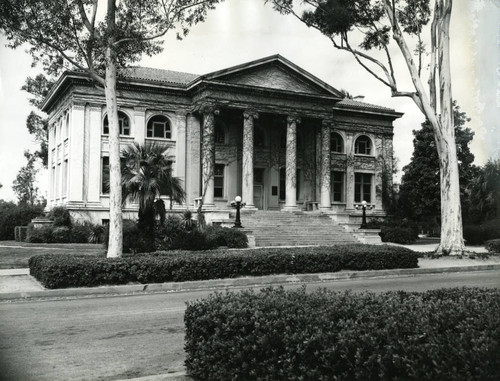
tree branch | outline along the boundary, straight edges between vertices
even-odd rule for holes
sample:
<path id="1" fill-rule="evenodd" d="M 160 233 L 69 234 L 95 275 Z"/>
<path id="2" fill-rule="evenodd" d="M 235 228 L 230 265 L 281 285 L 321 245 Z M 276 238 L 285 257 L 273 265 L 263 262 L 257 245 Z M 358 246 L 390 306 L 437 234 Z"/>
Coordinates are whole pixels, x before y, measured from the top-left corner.
<path id="1" fill-rule="evenodd" d="M 150 41 L 164 36 L 173 26 L 173 21 L 170 21 L 176 19 L 178 15 L 188 9 L 210 2 L 210 0 L 204 0 L 188 5 L 182 7 L 176 10 L 173 15 L 169 17 L 170 9 L 166 10 L 164 5 L 167 26 L 164 30 L 152 36 L 140 38 L 124 38 L 115 42 L 114 45 L 115 46 L 132 41 Z"/>

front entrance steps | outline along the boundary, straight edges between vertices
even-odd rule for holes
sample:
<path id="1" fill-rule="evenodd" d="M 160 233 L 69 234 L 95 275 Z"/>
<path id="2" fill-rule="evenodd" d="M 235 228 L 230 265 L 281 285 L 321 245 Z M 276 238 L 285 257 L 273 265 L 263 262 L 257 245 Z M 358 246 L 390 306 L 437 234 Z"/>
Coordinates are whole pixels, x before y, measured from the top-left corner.
<path id="1" fill-rule="evenodd" d="M 257 211 L 253 213 L 245 213 L 241 215 L 241 222 L 247 234 L 255 237 L 255 246 L 259 247 L 274 246 L 327 246 L 339 244 L 356 243 L 360 242 L 352 232 L 337 224 L 328 216 L 317 212 L 312 213 L 302 212 Z M 235 212 L 231 211 L 231 217 L 234 222 Z"/>

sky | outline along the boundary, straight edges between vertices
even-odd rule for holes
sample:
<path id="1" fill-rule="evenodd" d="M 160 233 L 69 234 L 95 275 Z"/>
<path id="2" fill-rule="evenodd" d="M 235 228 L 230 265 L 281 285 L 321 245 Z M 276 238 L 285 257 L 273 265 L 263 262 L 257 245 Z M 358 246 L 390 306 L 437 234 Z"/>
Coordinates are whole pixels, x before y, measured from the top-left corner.
<path id="1" fill-rule="evenodd" d="M 328 39 L 317 31 L 309 28 L 291 16 L 280 15 L 262 0 L 227 0 L 208 15 L 206 22 L 194 26 L 187 37 L 179 42 L 172 33 L 166 38 L 163 52 L 157 56 L 144 58 L 139 65 L 199 74 L 204 74 L 275 54 L 281 55 L 337 89 L 344 89 L 353 95 L 363 95 L 365 102 L 393 108 L 405 115 L 394 123 L 394 152 L 399 161 L 400 172 L 396 177 L 397 182 L 401 175 L 401 168 L 410 161 L 413 149 L 412 130 L 419 129 L 424 117 L 409 98 L 391 98 L 389 89 L 381 84 L 356 63 L 349 53 L 336 50 Z M 472 120 L 467 126 L 476 133 L 470 149 L 476 158 L 475 164 L 482 165 L 490 158 L 500 158 L 500 0 L 456 0 L 453 6 L 450 35 L 453 97 Z M 16 201 L 16 196 L 11 187 L 19 170 L 26 162 L 22 152 L 27 149 L 33 151 L 38 148 L 24 125 L 31 108 L 28 102 L 29 94 L 20 90 L 27 76 L 34 76 L 41 72 L 41 68 L 31 68 L 31 57 L 21 48 L 14 50 L 5 47 L 5 38 L 0 35 L 0 182 L 3 186 L 0 190 L 0 199 Z M 409 75 L 401 57 L 394 46 L 396 72 L 401 90 L 412 91 Z M 47 172 L 43 170 L 38 175 L 41 195 L 45 195 L 47 188 Z"/>

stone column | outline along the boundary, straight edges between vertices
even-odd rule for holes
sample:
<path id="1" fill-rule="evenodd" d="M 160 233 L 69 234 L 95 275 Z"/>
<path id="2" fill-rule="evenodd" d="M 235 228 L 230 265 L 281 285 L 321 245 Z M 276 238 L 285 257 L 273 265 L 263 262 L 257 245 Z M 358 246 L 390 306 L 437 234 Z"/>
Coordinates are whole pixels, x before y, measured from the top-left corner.
<path id="1" fill-rule="evenodd" d="M 354 163 L 355 161 L 354 156 L 353 133 L 348 133 L 346 139 L 345 145 L 346 151 L 346 193 L 345 197 L 346 203 L 346 210 L 350 211 L 354 210 L 354 187 L 355 189 Z"/>
<path id="2" fill-rule="evenodd" d="M 330 130 L 331 122 L 324 119 L 322 123 L 321 140 L 321 154 L 322 158 L 321 163 L 321 186 L 320 209 L 331 209 L 331 160 L 330 137 Z"/>
<path id="3" fill-rule="evenodd" d="M 193 113 L 188 113 L 186 116 L 186 181 L 186 201 L 188 205 L 193 204 L 194 206 L 194 200 L 200 196 L 201 160 L 201 120 Z"/>
<path id="4" fill-rule="evenodd" d="M 203 116 L 202 133 L 203 131 L 202 144 L 202 197 L 204 193 L 204 207 L 209 208 L 214 207 L 214 180 L 215 158 L 215 117 L 219 114 L 219 110 L 214 105 L 205 105 L 200 108 L 200 112 Z"/>
<path id="5" fill-rule="evenodd" d="M 286 197 L 284 209 L 291 211 L 297 209 L 296 196 L 296 158 L 297 135 L 296 132 L 297 124 L 301 122 L 300 118 L 296 116 L 289 116 L 287 119 L 287 128 L 286 151 Z"/>
<path id="6" fill-rule="evenodd" d="M 244 120 L 243 129 L 243 146 L 242 169 L 242 199 L 246 204 L 247 209 L 250 208 L 255 208 L 253 201 L 254 201 L 253 191 L 254 181 L 253 161 L 254 143 L 254 119 L 258 119 L 258 114 L 256 111 L 248 110 L 243 113 Z"/>

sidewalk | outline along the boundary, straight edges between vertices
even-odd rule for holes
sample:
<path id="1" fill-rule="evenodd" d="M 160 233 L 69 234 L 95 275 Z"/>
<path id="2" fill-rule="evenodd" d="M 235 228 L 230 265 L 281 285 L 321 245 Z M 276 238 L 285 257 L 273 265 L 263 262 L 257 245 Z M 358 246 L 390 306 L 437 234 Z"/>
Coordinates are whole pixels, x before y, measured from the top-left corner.
<path id="1" fill-rule="evenodd" d="M 29 274 L 29 269 L 14 269 L 0 270 L 0 300 L 92 296 L 156 293 L 204 289 L 249 287 L 254 286 L 265 286 L 290 283 L 313 282 L 367 278 L 408 276 L 422 274 L 495 270 L 500 270 L 500 256 L 491 256 L 486 259 L 480 259 L 445 257 L 435 259 L 419 258 L 419 268 L 413 269 L 404 269 L 361 271 L 342 271 L 334 273 L 300 274 L 288 274 L 253 277 L 244 277 L 229 279 L 220 279 L 201 281 L 177 282 L 149 284 L 130 284 L 126 285 L 74 288 L 50 290 L 46 289 Z M 431 252 L 436 248 L 436 244 L 407 245 L 403 245 L 418 252 Z M 468 247 L 467 250 L 486 254 L 484 247 Z"/>

